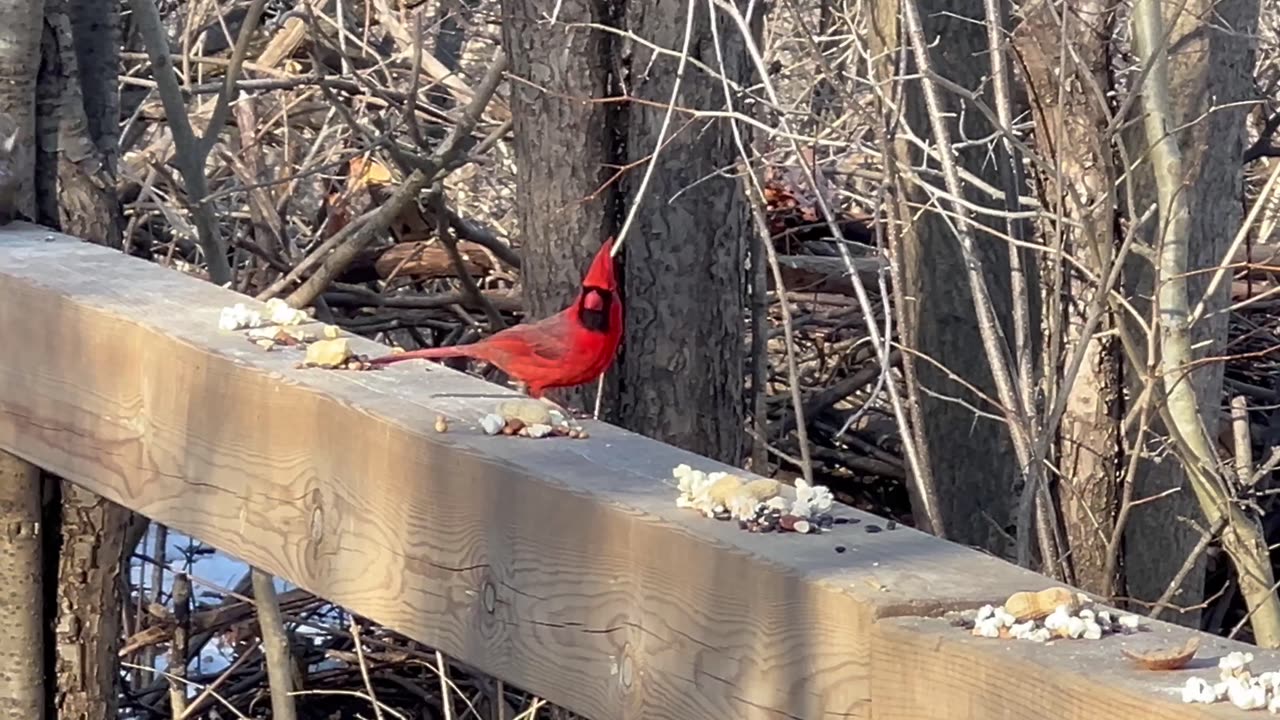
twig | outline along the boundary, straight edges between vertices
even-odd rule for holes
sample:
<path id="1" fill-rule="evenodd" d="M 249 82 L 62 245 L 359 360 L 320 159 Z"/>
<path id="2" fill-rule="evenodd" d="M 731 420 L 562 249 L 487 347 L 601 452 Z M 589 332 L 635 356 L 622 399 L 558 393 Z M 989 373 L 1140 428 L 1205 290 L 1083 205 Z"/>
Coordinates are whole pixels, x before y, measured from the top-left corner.
<path id="1" fill-rule="evenodd" d="M 1247 487 L 1254 475 L 1252 464 L 1252 446 L 1250 434 L 1247 399 L 1241 395 L 1237 395 L 1231 398 L 1231 411 L 1233 434 L 1236 477 L 1238 482 Z"/>
<path id="2" fill-rule="evenodd" d="M 224 285 L 232 281 L 232 270 L 227 257 L 227 245 L 222 237 L 211 206 L 206 202 L 209 194 L 205 163 L 229 115 L 229 104 L 235 91 L 240 68 L 248 51 L 249 42 L 257 27 L 267 0 L 253 0 L 248 10 L 225 75 L 223 89 L 219 95 L 209 123 L 202 138 L 195 135 L 173 67 L 166 32 L 155 0 L 129 0 L 139 31 L 143 36 L 157 86 L 173 138 L 176 162 L 182 177 L 197 229 L 198 239 L 204 253 L 210 278 L 215 284 Z"/>
<path id="3" fill-rule="evenodd" d="M 932 476 L 922 469 L 913 438 L 907 433 L 903 433 L 901 439 L 911 472 L 923 505 L 923 513 L 935 534 L 942 538 L 945 534 L 935 487 L 929 480 Z M 781 106 L 766 63 L 755 42 L 750 26 L 737 7 L 723 0 L 707 0 L 733 20 L 738 29 L 769 100 L 776 108 Z M 814 196 L 822 217 L 833 238 L 840 238 L 842 234 L 820 188 L 816 184 L 816 173 L 805 162 L 799 146 L 784 115 L 779 115 L 779 123 L 787 140 L 805 170 L 802 174 Z M 859 308 L 867 319 L 876 316 L 864 284 L 858 274 L 846 243 L 837 241 L 836 246 L 851 278 Z M 888 367 L 889 337 L 873 322 L 868 322 L 868 331 L 883 367 Z M 908 427 L 905 411 L 895 383 L 886 383 L 896 421 L 901 429 Z M 747 122 L 756 122 L 736 112 L 733 116 Z M 766 133 L 777 134 L 766 126 Z"/>
<path id="4" fill-rule="evenodd" d="M 437 236 L 444 246 L 465 295 L 482 308 L 488 320 L 491 334 L 503 330 L 506 325 L 501 315 L 482 293 L 464 262 L 452 233 L 444 210 L 446 206 L 442 182 L 438 181 L 433 186 L 428 206 L 435 222 Z"/>
<path id="5" fill-rule="evenodd" d="M 1167 402 L 1163 405 L 1169 431 L 1185 454 L 1184 462 L 1191 486 L 1206 517 L 1216 525 L 1221 518 L 1226 520 L 1223 544 L 1238 573 L 1241 592 L 1252 612 L 1254 636 L 1261 647 L 1280 647 L 1280 601 L 1272 587 L 1275 581 L 1260 523 L 1233 504 L 1213 471 L 1217 462 L 1193 386 L 1184 373 L 1193 356 L 1188 320 L 1191 316 L 1187 283 L 1188 255 L 1191 227 L 1190 209 L 1184 186 L 1184 161 L 1177 140 L 1167 131 L 1175 122 L 1166 51 L 1156 49 L 1165 36 L 1162 5 L 1158 0 L 1135 0 L 1133 14 L 1134 50 L 1150 73 L 1146 84 L 1139 87 L 1142 103 L 1145 136 L 1151 147 L 1150 153 L 1164 233 L 1160 243 L 1156 285 L 1160 324 L 1160 366 Z"/>
<path id="6" fill-rule="evenodd" d="M 436 667 L 440 682 L 442 703 L 444 720 L 454 720 L 452 708 L 452 695 L 450 688 L 452 685 L 448 675 L 447 666 L 444 656 L 438 649 L 435 652 L 437 666 Z"/>
<path id="7" fill-rule="evenodd" d="M 251 572 L 254 598 L 265 658 L 271 699 L 273 720 L 297 720 L 296 709 L 293 697 L 293 678 L 290 648 L 271 574 L 254 567 Z"/>
<path id="8" fill-rule="evenodd" d="M 1280 149 L 1271 141 L 1280 125 L 1280 113 L 1274 113 L 1269 117 L 1255 142 L 1243 153 L 1241 164 L 1248 164 L 1263 157 L 1273 157 L 1280 156 Z"/>
<path id="9" fill-rule="evenodd" d="M 377 699 L 365 660 L 363 646 L 360 635 L 359 624 L 353 615 L 350 624 L 350 628 L 359 668 L 366 690 L 372 703 L 377 720 L 382 720 L 383 716 L 381 706 Z"/>
<path id="10" fill-rule="evenodd" d="M 169 650 L 170 689 L 169 696 L 172 716 L 176 719 L 186 716 L 186 701 L 187 687 L 185 683 L 187 675 L 188 639 L 190 628 L 191 583 L 187 573 L 179 573 L 174 578 L 172 593 L 174 620 L 175 624 Z"/>
<path id="11" fill-rule="evenodd" d="M 419 192 L 450 171 L 461 148 L 462 139 L 474 129 L 485 107 L 498 88 L 507 66 L 507 55 L 500 49 L 475 95 L 456 125 L 429 160 L 430 172 L 420 167 L 412 172 L 383 205 L 365 213 L 324 243 L 312 257 L 332 249 L 316 272 L 299 286 L 286 300 L 291 306 L 299 308 L 312 304 L 334 278 L 349 266 L 363 248 L 385 229 L 416 199 Z M 258 296 L 260 300 L 273 296 L 280 291 L 278 282 Z"/>

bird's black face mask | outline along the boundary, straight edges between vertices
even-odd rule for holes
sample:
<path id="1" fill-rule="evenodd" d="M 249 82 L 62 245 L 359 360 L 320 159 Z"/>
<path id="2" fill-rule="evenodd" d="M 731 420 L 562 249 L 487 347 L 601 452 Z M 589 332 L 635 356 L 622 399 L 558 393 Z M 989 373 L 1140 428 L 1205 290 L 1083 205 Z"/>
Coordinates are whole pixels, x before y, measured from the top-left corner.
<path id="1" fill-rule="evenodd" d="M 585 287 L 578 309 L 578 318 L 584 328 L 597 332 L 604 332 L 608 331 L 609 312 L 614 301 L 614 292 L 605 289 L 594 287 Z"/>

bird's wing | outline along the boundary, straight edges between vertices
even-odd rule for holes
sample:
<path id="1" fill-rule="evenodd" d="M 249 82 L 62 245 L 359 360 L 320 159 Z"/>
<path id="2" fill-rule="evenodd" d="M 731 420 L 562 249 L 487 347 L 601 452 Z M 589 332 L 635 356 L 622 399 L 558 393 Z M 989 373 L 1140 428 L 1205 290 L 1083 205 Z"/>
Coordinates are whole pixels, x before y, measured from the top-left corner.
<path id="1" fill-rule="evenodd" d="M 536 322 L 516 325 L 486 339 L 486 359 L 508 370 L 509 374 L 522 374 L 524 370 L 551 370 L 561 367 L 572 347 L 571 328 L 557 315 Z"/>

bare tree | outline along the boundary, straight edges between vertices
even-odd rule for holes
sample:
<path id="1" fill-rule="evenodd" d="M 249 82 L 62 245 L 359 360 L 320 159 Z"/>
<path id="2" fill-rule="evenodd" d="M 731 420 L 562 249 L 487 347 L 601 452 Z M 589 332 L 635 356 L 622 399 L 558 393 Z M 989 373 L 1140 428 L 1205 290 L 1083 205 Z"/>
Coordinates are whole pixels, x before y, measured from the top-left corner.
<path id="1" fill-rule="evenodd" d="M 680 60 L 634 43 L 630 60 L 630 91 L 637 101 L 629 104 L 627 144 L 633 163 L 657 152 L 650 183 L 641 195 L 639 172 L 627 177 L 628 203 L 638 204 L 626 244 L 625 298 L 627 305 L 627 333 L 622 352 L 622 422 L 640 433 L 731 463 L 741 463 L 743 450 L 744 316 L 746 246 L 751 235 L 749 208 L 739 180 L 731 174 L 740 154 L 724 119 L 675 117 L 665 133 L 666 105 L 673 100 L 673 83 L 681 82 L 674 103 L 681 108 L 718 109 L 725 103 L 721 78 L 688 62 L 679 73 Z M 683 50 L 710 63 L 723 56 L 726 78 L 732 86 L 743 86 L 752 74 L 742 34 L 731 20 L 718 12 L 720 47 L 717 51 L 708 12 L 687 0 L 629 2 L 626 24 L 633 33 L 665 49 Z"/>
<path id="2" fill-rule="evenodd" d="M 971 288 L 963 281 L 966 265 L 953 223 L 959 221 L 935 211 L 939 195 L 947 194 L 940 182 L 924 179 L 915 168 L 929 167 L 937 178 L 939 164 L 900 134 L 886 156 L 898 202 L 888 209 L 899 244 L 891 249 L 901 280 L 894 296 L 905 322 L 898 332 L 910 358 L 903 358 L 907 384 L 917 386 L 919 411 L 916 418 L 949 539 L 1005 553 L 1012 522 L 1011 490 L 1022 475 L 1001 413 L 990 401 L 997 396 L 989 359 L 983 344 Z M 958 154 L 957 163 L 976 182 L 967 183 L 965 200 L 973 206 L 989 210 L 975 218 L 984 235 L 977 244 L 1000 330 L 1011 358 L 1014 336 L 1009 244 L 1004 241 L 1005 223 L 998 213 L 1003 197 L 990 191 L 1002 182 L 983 145 L 971 143 Z M 989 73 L 989 65 L 978 61 L 987 51 L 984 4 L 979 0 L 956 2 L 925 0 L 919 4 L 923 35 L 937 66 L 945 68 L 949 82 L 976 92 Z M 871 23 L 870 56 L 878 59 L 881 80 L 916 71 L 897 1 L 882 0 L 876 3 Z M 917 83 L 908 83 L 901 98 L 892 98 L 888 86 L 881 100 L 905 115 L 905 131 L 922 138 L 932 135 L 923 88 Z M 948 93 L 943 113 L 959 123 L 952 129 L 956 138 L 973 139 L 992 136 L 991 122 L 978 112 L 959 113 L 959 98 Z"/>
<path id="3" fill-rule="evenodd" d="M 0 611 L 0 693 L 0 716 L 8 718 L 29 718 L 36 720 L 44 717 L 46 694 L 44 652 L 43 567 L 40 471 L 34 466 L 9 453 L 0 453 L 0 522 L 6 530 L 0 540 Z"/>
<path id="4" fill-rule="evenodd" d="M 1069 351 L 1080 343 L 1087 343 L 1087 356 L 1074 384 L 1047 388 L 1050 393 L 1065 392 L 1068 397 L 1051 458 L 1059 485 L 1058 495 L 1076 583 L 1085 588 L 1110 596 L 1119 572 L 1110 548 L 1121 501 L 1120 479 L 1125 470 L 1121 434 L 1123 377 L 1121 351 L 1114 330 L 1114 314 L 1106 309 L 1097 330 L 1089 337 L 1082 334 L 1088 318 L 1093 278 L 1105 277 L 1116 258 L 1117 176 L 1105 96 L 1113 86 L 1107 43 L 1114 18 L 1109 3 L 1088 1 L 1065 10 L 1051 2 L 1038 0 L 1021 5 L 1014 39 L 1035 135 L 1036 147 L 1046 164 L 1036 166 L 1038 197 L 1048 211 L 1037 229 L 1052 253 L 1043 255 L 1044 353 L 1047 380 L 1053 384 L 1065 371 Z"/>
<path id="5" fill-rule="evenodd" d="M 510 61 L 510 85 L 521 233 L 522 278 L 527 309 L 532 320 L 548 316 L 565 307 L 575 295 L 583 270 L 607 235 L 615 229 L 619 201 L 615 176 L 620 155 L 619 108 L 601 100 L 614 94 L 618 82 L 615 70 L 617 37 L 605 31 L 582 26 L 588 23 L 617 25 L 615 4 L 598 0 L 567 0 L 556 4 L 558 23 L 547 23 L 541 14 L 551 6 L 535 0 L 503 0 L 503 37 Z M 584 408 L 592 405 L 595 387 L 561 392 L 561 396 Z"/>
<path id="6" fill-rule="evenodd" d="M 42 59 L 37 94 L 36 130 L 40 139 L 35 171 L 38 221 L 85 240 L 117 248 L 122 247 L 120 205 L 116 196 L 115 168 L 118 155 L 118 104 L 116 88 L 120 32 L 119 8 L 86 0 L 46 0 L 44 22 L 47 28 L 41 48 Z M 114 718 L 118 699 L 118 658 L 122 601 L 119 578 L 124 563 L 146 523 L 124 508 L 66 481 L 49 476 L 58 503 L 54 527 L 59 534 L 56 581 L 47 585 L 56 594 L 54 627 L 55 661 L 52 678 L 53 706 L 60 716 L 89 720 Z"/>

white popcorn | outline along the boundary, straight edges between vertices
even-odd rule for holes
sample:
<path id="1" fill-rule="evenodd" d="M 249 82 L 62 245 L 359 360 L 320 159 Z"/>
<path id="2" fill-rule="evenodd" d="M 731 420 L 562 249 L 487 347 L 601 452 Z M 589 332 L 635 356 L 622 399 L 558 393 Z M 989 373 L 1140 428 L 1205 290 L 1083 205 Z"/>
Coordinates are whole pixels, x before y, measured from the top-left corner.
<path id="1" fill-rule="evenodd" d="M 1031 635 L 1036 629 L 1036 623 L 1032 620 L 1021 623 L 1017 623 L 1010 626 L 1010 634 L 1017 639 L 1029 639 Z"/>
<path id="2" fill-rule="evenodd" d="M 1059 605 L 1044 621 L 1044 627 L 1051 631 L 1055 631 L 1067 627 L 1068 622 L 1072 619 L 1067 605 Z"/>
<path id="3" fill-rule="evenodd" d="M 1066 627 L 1068 636 L 1073 639 L 1078 639 L 1083 636 L 1086 630 L 1086 622 L 1078 617 L 1070 617 L 1067 622 Z"/>
<path id="4" fill-rule="evenodd" d="M 1219 659 L 1219 665 L 1221 678 L 1225 681 L 1234 676 L 1248 676 L 1250 673 L 1250 664 L 1254 658 L 1252 653 L 1235 651 Z"/>
<path id="5" fill-rule="evenodd" d="M 309 318 L 306 313 L 290 306 L 283 300 L 279 298 L 272 298 L 265 303 L 269 322 L 278 325 L 294 325 L 306 322 Z"/>
<path id="6" fill-rule="evenodd" d="M 1103 633 L 1102 627 L 1098 623 L 1091 619 L 1085 619 L 1083 620 L 1085 627 L 1083 634 L 1083 638 L 1087 640 L 1101 640 Z"/>
<path id="7" fill-rule="evenodd" d="M 1265 686 L 1275 690 L 1280 688 L 1280 672 L 1272 671 L 1264 672 L 1256 676 L 1257 680 Z"/>
<path id="8" fill-rule="evenodd" d="M 1181 698 L 1184 703 L 1192 703 L 1211 704 L 1217 701 L 1218 697 L 1213 688 L 1208 682 L 1201 678 L 1197 677 L 1189 677 L 1181 691 Z"/>
<path id="9" fill-rule="evenodd" d="M 998 620 L 1001 625 L 1007 627 L 1013 626 L 1016 622 L 1016 618 L 1005 610 L 1002 606 L 994 608 L 993 617 Z"/>
<path id="10" fill-rule="evenodd" d="M 1048 629 L 1041 627 L 1031 632 L 1026 639 L 1034 642 L 1043 643 L 1048 641 L 1052 637 L 1051 633 Z"/>
<path id="11" fill-rule="evenodd" d="M 1000 635 L 1000 624 L 996 618 L 992 617 L 978 623 L 975 628 L 976 634 L 988 638 L 998 638 Z"/>
<path id="12" fill-rule="evenodd" d="M 231 331 L 247 328 L 253 328 L 261 326 L 261 316 L 257 311 L 251 310 L 243 303 L 238 303 L 233 306 L 222 308 L 219 318 L 219 329 Z"/>
<path id="13" fill-rule="evenodd" d="M 1137 615 L 1128 614 L 1120 616 L 1119 621 L 1122 626 L 1130 630 L 1138 630 L 1140 620 Z"/>
<path id="14" fill-rule="evenodd" d="M 994 615 L 994 611 L 995 609 L 993 605 L 988 604 L 983 606 L 978 610 L 976 618 L 975 617 L 976 622 L 982 622 Z"/>
<path id="15" fill-rule="evenodd" d="M 1238 678 L 1232 678 L 1227 684 L 1227 697 L 1230 702 L 1237 707 L 1244 710 L 1252 710 L 1267 707 L 1267 693 L 1265 688 Z"/>
<path id="16" fill-rule="evenodd" d="M 833 495 L 826 486 L 818 485 L 811 485 L 802 478 L 795 479 L 796 502 L 797 506 L 803 505 L 805 509 L 820 513 L 830 509 L 834 501 Z M 812 513 L 808 511 L 792 513 L 802 517 L 807 517 Z"/>

